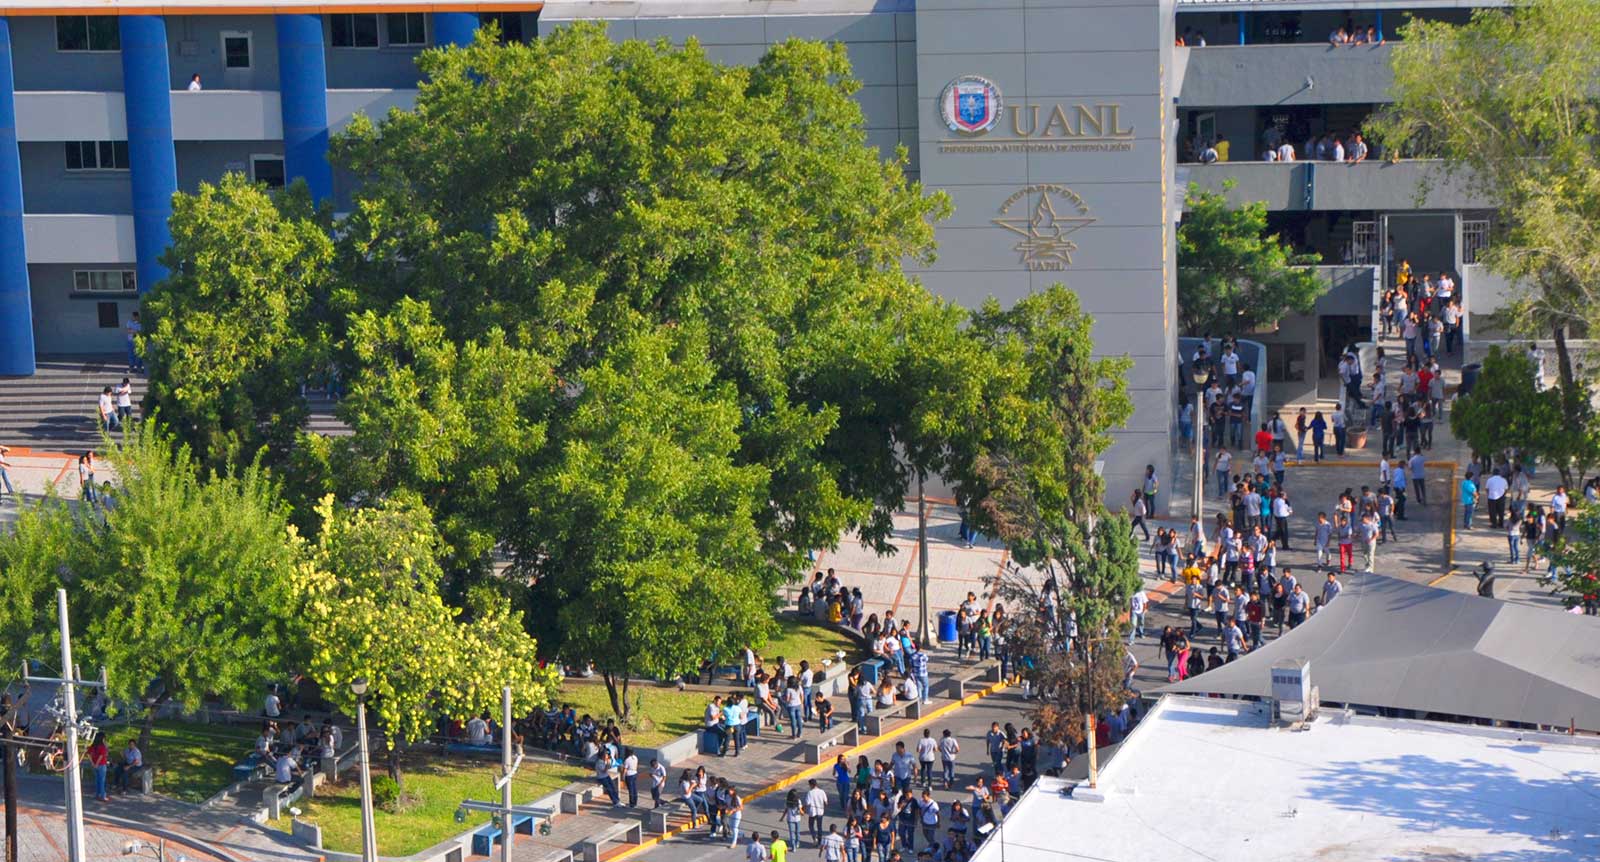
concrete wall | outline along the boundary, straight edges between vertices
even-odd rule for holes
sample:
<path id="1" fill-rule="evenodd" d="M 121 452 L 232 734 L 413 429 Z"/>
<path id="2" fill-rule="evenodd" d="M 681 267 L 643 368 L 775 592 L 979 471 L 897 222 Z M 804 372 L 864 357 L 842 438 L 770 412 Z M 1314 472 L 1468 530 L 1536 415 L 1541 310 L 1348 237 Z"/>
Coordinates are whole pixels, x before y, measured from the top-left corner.
<path id="1" fill-rule="evenodd" d="M 174 144 L 177 156 L 179 191 L 194 193 L 201 182 L 218 183 L 226 172 L 237 172 L 251 177 L 251 156 L 256 155 L 274 155 L 282 157 L 284 150 L 282 141 L 232 142 L 201 142 L 181 141 Z"/>
<path id="2" fill-rule="evenodd" d="M 19 144 L 22 172 L 25 212 L 32 213 L 132 214 L 130 171 L 70 171 L 66 169 L 64 144 L 60 141 Z"/>
<path id="3" fill-rule="evenodd" d="M 1375 103 L 1388 102 L 1393 79 L 1390 63 L 1391 45 L 1336 47 L 1325 42 L 1318 44 L 1211 45 L 1190 50 L 1180 100 L 1184 108 L 1240 106 Z M 1304 87 L 1310 77 L 1313 87 Z"/>
<path id="4" fill-rule="evenodd" d="M 1226 194 L 1231 202 L 1265 201 L 1272 210 L 1315 210 L 1332 211 L 1365 210 L 1471 209 L 1491 207 L 1493 203 L 1467 188 L 1463 182 L 1445 177 L 1441 162 L 1434 160 L 1409 160 L 1391 163 L 1369 160 L 1357 164 L 1303 161 L 1288 163 L 1249 161 L 1187 165 L 1189 179 L 1210 190 L 1221 190 L 1226 181 L 1235 181 L 1235 187 Z M 1240 148 L 1242 141 L 1233 146 L 1237 157 L 1249 152 Z M 1309 207 L 1305 195 L 1308 182 L 1312 191 Z"/>
<path id="5" fill-rule="evenodd" d="M 12 58 L 16 90 L 83 90 L 120 92 L 122 88 L 122 60 L 120 52 L 58 52 L 55 19 L 50 16 L 15 16 L 10 19 L 13 54 Z"/>
<path id="6" fill-rule="evenodd" d="M 868 141 L 887 159 L 899 144 L 907 146 L 911 163 L 908 172 L 915 178 L 919 168 L 916 130 L 918 126 L 914 4 L 909 0 L 883 0 L 879 2 L 834 2 L 810 4 L 730 2 L 715 0 L 669 4 L 598 2 L 548 2 L 538 19 L 542 32 L 580 20 L 604 20 L 613 39 L 664 39 L 677 46 L 694 37 L 714 61 L 736 66 L 756 63 L 770 46 L 791 37 L 844 43 L 854 74 L 862 86 L 856 97 L 863 110 Z"/>
<path id="7" fill-rule="evenodd" d="M 205 89 L 277 89 L 279 85 L 275 18 L 271 15 L 183 16 L 174 15 L 167 18 L 170 72 L 173 90 L 185 90 L 192 74 L 200 73 Z M 252 48 L 251 66 L 247 69 L 225 69 L 222 48 L 223 31 L 249 34 Z"/>
<path id="8" fill-rule="evenodd" d="M 1511 300 L 1519 295 L 1520 289 L 1515 283 L 1479 264 L 1463 265 L 1460 281 L 1464 306 L 1467 312 L 1465 333 L 1468 341 L 1492 342 L 1508 339 L 1510 334 L 1501 321 L 1494 319 L 1495 313 L 1499 311 Z"/>
<path id="9" fill-rule="evenodd" d="M 1133 0 L 1105 6 L 1084 0 L 943 0 L 919 3 L 916 13 L 919 140 L 923 183 L 949 193 L 956 207 L 952 218 L 938 226 L 939 260 L 915 274 L 933 291 L 969 306 L 992 296 L 1007 304 L 1059 282 L 1076 291 L 1095 320 L 1093 336 L 1101 354 L 1131 356 L 1134 362 L 1127 381 L 1136 412 L 1104 459 L 1107 488 L 1126 488 L 1137 482 L 1145 464 L 1155 464 L 1162 478 L 1170 479 L 1176 357 L 1173 212 L 1167 177 L 1172 169 L 1170 90 L 1164 74 L 1172 67 L 1171 0 Z M 982 134 L 963 134 L 946 126 L 939 97 L 955 79 L 970 75 L 988 79 L 1000 90 L 1005 113 L 998 124 Z M 1048 128 L 1058 105 L 1066 117 L 1078 116 L 1078 105 L 1097 113 L 1102 105 L 1116 107 L 1115 129 Z M 1036 239 L 1055 240 L 1058 218 L 1069 246 L 1065 255 L 1040 254 Z"/>
<path id="10" fill-rule="evenodd" d="M 28 214 L 24 216 L 24 228 L 27 248 L 27 259 L 29 264 L 71 263 L 83 260 L 109 262 L 131 263 L 136 259 L 133 220 L 131 215 L 102 215 L 69 213 L 65 214 Z"/>
<path id="11" fill-rule="evenodd" d="M 125 351 L 125 339 L 121 326 L 138 306 L 138 299 L 131 297 L 114 297 L 74 294 L 72 290 L 72 273 L 74 269 L 132 268 L 132 264 L 87 263 L 79 265 L 32 264 L 28 267 L 33 306 L 34 333 L 37 352 L 41 354 L 64 353 L 121 353 Z M 118 327 L 102 329 L 98 324 L 98 302 L 115 302 L 118 306 Z"/>

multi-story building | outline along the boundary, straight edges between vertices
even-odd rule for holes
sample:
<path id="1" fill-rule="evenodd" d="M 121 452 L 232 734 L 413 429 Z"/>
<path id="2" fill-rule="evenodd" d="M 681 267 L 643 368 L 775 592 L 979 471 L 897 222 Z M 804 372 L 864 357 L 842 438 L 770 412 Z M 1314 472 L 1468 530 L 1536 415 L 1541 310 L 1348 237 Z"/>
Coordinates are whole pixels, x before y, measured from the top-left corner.
<path id="1" fill-rule="evenodd" d="M 1134 417 L 1106 457 L 1105 476 L 1119 499 L 1151 463 L 1170 477 L 1178 363 L 1174 231 L 1188 181 L 1268 203 L 1273 224 L 1297 245 L 1322 253 L 1333 288 L 1312 317 L 1283 321 L 1268 342 L 1266 371 L 1278 402 L 1314 393 L 1324 353 L 1367 338 L 1388 236 L 1418 270 L 1455 270 L 1473 293 L 1472 259 L 1487 233 L 1487 204 L 1447 183 L 1423 184 L 1433 166 L 1418 161 L 1259 162 L 1266 142 L 1353 132 L 1389 97 L 1389 58 L 1398 25 L 1410 14 L 1464 20 L 1469 3 L 1452 0 L 1362 0 L 1359 14 L 1320 0 L 634 0 L 391 0 L 379 3 L 327 4 L 304 0 L 259 0 L 246 9 L 196 0 L 99 0 L 90 8 L 64 6 L 66 0 L 0 0 L 0 374 L 30 374 L 35 354 L 120 351 L 139 294 L 161 278 L 170 195 L 236 170 L 272 186 L 303 177 L 317 196 L 348 201 L 350 180 L 329 169 L 327 139 L 359 111 L 375 117 L 414 100 L 419 50 L 469 39 L 484 18 L 495 16 L 506 39 L 529 39 L 572 21 L 602 20 L 617 38 L 698 40 L 716 61 L 750 64 L 782 38 L 803 37 L 843 42 L 853 63 L 869 141 L 888 156 L 904 145 L 911 175 L 954 201 L 954 216 L 937 226 L 938 261 L 913 273 L 933 291 L 970 305 L 992 295 L 1007 302 L 1058 281 L 1075 290 L 1095 319 L 1099 350 L 1130 356 Z M 1334 47 L 1329 31 L 1370 25 L 1388 41 Z M 1192 165 L 1200 142 L 1226 138 L 1227 161 Z"/>
<path id="2" fill-rule="evenodd" d="M 1312 315 L 1280 320 L 1278 331 L 1250 336 L 1266 343 L 1273 401 L 1285 403 L 1314 397 L 1321 379 L 1324 396 L 1333 391 L 1332 370 L 1342 349 L 1371 337 L 1377 289 L 1403 259 L 1418 273 L 1449 272 L 1461 284 L 1467 337 L 1475 328 L 1490 336 L 1488 315 L 1500 307 L 1507 286 L 1476 263 L 1490 235 L 1493 204 L 1441 170 L 1440 162 L 1387 152 L 1369 141 L 1371 152 L 1363 162 L 1336 161 L 1318 146 L 1325 140 L 1350 144 L 1372 116 L 1391 101 L 1391 54 L 1403 38 L 1402 25 L 1411 18 L 1465 23 L 1475 7 L 1504 5 L 1494 0 L 1374 0 L 1356 5 L 1316 0 L 1178 0 L 1176 29 L 1186 46 L 1175 49 L 1184 70 L 1177 111 L 1178 179 L 1219 191 L 1229 184 L 1231 200 L 1267 202 L 1270 226 L 1299 250 L 1320 253 L 1331 288 Z M 1266 152 L 1286 142 L 1295 150 L 1295 162 L 1276 161 Z M 1201 165 L 1207 144 L 1220 141 L 1225 158 Z"/>
<path id="3" fill-rule="evenodd" d="M 235 170 L 274 187 L 301 177 L 320 198 L 348 199 L 348 180 L 331 171 L 326 156 L 328 138 L 359 111 L 378 119 L 392 106 L 410 106 L 419 80 L 414 57 L 428 46 L 469 41 L 484 17 L 496 18 L 507 39 L 534 37 L 538 3 L 393 0 L 383 3 L 328 4 L 283 0 L 242 5 L 178 0 L 107 0 L 78 4 L 61 0 L 11 0 L 0 7 L 0 375 L 32 374 L 35 354 L 121 352 L 125 326 L 142 293 L 161 279 L 171 196 Z"/>

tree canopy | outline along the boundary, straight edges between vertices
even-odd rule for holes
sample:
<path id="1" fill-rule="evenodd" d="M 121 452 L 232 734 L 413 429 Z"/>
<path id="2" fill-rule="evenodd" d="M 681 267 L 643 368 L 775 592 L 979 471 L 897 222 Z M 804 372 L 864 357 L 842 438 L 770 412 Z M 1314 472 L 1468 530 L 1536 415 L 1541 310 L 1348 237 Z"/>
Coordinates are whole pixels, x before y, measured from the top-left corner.
<path id="1" fill-rule="evenodd" d="M 1267 208 L 1265 202 L 1251 202 L 1234 208 L 1227 201 L 1226 190 L 1234 184 L 1230 179 L 1222 192 L 1208 191 L 1191 182 L 1186 194 L 1185 212 L 1177 231 L 1178 261 L 1178 307 L 1182 332 L 1200 337 L 1244 334 L 1274 323 L 1287 313 L 1307 314 L 1329 284 L 1312 267 L 1320 262 L 1319 254 L 1297 254 L 1275 234 L 1267 234 Z"/>
<path id="2" fill-rule="evenodd" d="M 624 711 L 628 676 L 672 676 L 766 638 L 777 585 L 800 574 L 808 551 L 833 546 L 847 533 L 888 554 L 893 516 L 912 480 L 943 473 L 974 506 L 992 487 L 978 468 L 991 453 L 1020 466 L 1046 505 L 1088 525 L 1100 500 L 1092 462 L 1130 412 L 1117 360 L 1091 361 L 1088 318 L 1061 287 L 1005 311 L 992 304 L 976 316 L 934 297 L 902 272 L 903 261 L 931 259 L 934 223 L 950 204 L 906 179 L 904 149 L 886 159 L 868 144 L 844 48 L 796 40 L 774 46 L 752 67 L 719 66 L 696 44 L 612 42 L 598 26 L 572 26 L 530 44 L 499 45 L 487 31 L 471 45 L 423 52 L 423 81 L 413 110 L 354 120 L 332 143 L 330 158 L 356 185 L 337 230 L 297 192 L 268 194 L 234 179 L 179 201 L 188 225 L 174 232 L 174 276 L 154 289 L 152 347 L 174 357 L 152 365 L 154 405 L 188 398 L 178 433 L 211 463 L 237 464 L 264 448 L 271 465 L 285 465 L 297 522 L 314 538 L 345 510 L 379 510 L 402 499 L 411 534 L 430 521 L 438 543 L 399 542 L 400 547 L 434 547 L 445 604 L 468 607 L 482 585 L 515 596 L 547 657 L 595 665 Z M 345 392 L 336 409 L 350 434 L 324 438 L 299 432 L 295 387 L 331 363 Z M 273 309 L 235 355 L 219 349 L 256 303 Z M 272 246 L 218 265 L 255 230 Z M 179 371 L 202 361 L 222 365 L 191 383 Z M 263 391 L 259 374 L 289 381 Z M 250 215 L 219 212 L 232 199 Z"/>
<path id="3" fill-rule="evenodd" d="M 391 776 L 399 781 L 398 750 L 433 733 L 438 716 L 465 720 L 482 713 L 498 714 L 502 688 L 510 685 L 517 715 L 547 705 L 556 683 L 556 672 L 537 665 L 536 646 L 503 598 L 481 589 L 469 596 L 470 618 L 445 602 L 438 589 L 443 577 L 437 561 L 438 535 L 424 506 L 403 494 L 374 507 L 337 511 L 331 499 L 322 500 L 319 516 L 324 528 L 293 583 L 303 634 L 309 644 L 308 674 L 318 682 L 326 700 L 352 713 L 357 699 L 348 686 L 357 679 L 368 680 L 368 701 L 389 748 Z"/>
<path id="4" fill-rule="evenodd" d="M 1513 451 L 1517 458 L 1551 463 L 1559 470 L 1567 487 L 1578 487 L 1585 473 L 1600 462 L 1600 440 L 1587 397 L 1578 402 L 1580 421 L 1575 425 L 1568 425 L 1563 413 L 1563 394 L 1560 386 L 1542 390 L 1534 384 L 1537 374 L 1533 361 L 1518 351 L 1492 347 L 1485 358 L 1478 379 L 1469 396 L 1456 399 L 1450 414 L 1451 433 L 1481 455 L 1494 456 Z"/>

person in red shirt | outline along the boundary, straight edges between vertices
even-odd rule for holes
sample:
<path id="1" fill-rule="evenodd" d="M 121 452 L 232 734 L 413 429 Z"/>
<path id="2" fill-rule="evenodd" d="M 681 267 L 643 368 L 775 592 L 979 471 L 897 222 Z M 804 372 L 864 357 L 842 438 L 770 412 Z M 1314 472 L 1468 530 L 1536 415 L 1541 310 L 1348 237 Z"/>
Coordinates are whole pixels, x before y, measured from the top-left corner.
<path id="1" fill-rule="evenodd" d="M 1258 648 L 1261 644 L 1262 629 L 1265 615 L 1265 607 L 1258 592 L 1252 591 L 1246 607 L 1248 633 L 1251 643 L 1251 649 Z"/>
<path id="2" fill-rule="evenodd" d="M 95 798 L 99 801 L 108 801 L 107 780 L 107 772 L 109 764 L 109 752 L 103 736 L 97 736 L 87 753 L 88 759 L 93 770 L 95 781 Z"/>
<path id="3" fill-rule="evenodd" d="M 1273 446 L 1273 436 L 1266 423 L 1262 423 L 1258 432 L 1254 435 L 1255 447 L 1258 452 L 1265 453 L 1270 453 Z"/>
<path id="4" fill-rule="evenodd" d="M 1428 366 L 1424 365 L 1418 372 L 1418 395 L 1419 399 L 1426 399 L 1426 394 L 1429 390 L 1429 385 L 1434 375 Z"/>

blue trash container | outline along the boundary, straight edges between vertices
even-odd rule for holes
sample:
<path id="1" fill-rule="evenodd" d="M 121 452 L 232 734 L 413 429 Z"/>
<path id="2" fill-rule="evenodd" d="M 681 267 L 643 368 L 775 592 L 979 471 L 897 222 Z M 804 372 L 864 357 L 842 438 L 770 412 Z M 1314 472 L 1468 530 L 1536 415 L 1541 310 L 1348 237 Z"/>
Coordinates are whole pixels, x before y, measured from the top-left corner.
<path id="1" fill-rule="evenodd" d="M 887 663 L 885 659 L 875 658 L 863 662 L 860 666 L 863 680 L 872 684 L 877 685 Z"/>
<path id="2" fill-rule="evenodd" d="M 938 640 L 942 643 L 954 643 L 958 641 L 957 615 L 956 611 L 951 610 L 939 611 L 938 618 Z"/>

